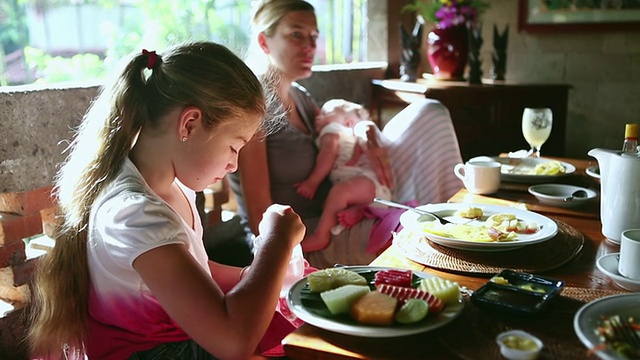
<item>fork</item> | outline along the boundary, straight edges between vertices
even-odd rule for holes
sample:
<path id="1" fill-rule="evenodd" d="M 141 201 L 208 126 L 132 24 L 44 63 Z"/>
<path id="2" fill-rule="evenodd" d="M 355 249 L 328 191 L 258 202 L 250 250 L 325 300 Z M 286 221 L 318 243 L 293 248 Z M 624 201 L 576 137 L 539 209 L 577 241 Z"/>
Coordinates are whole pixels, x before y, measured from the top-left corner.
<path id="1" fill-rule="evenodd" d="M 403 209 L 410 210 L 422 215 L 427 215 L 435 217 L 442 225 L 454 222 L 452 222 L 434 213 L 424 210 L 391 201 L 385 200 L 384 199 L 374 198 L 373 201 L 382 204 L 389 206 Z"/>
<path id="2" fill-rule="evenodd" d="M 632 326 L 627 319 L 617 315 L 615 316 L 611 316 L 609 320 L 615 335 L 631 347 L 630 352 L 631 350 L 634 356 L 640 356 L 640 337 L 637 332 Z"/>

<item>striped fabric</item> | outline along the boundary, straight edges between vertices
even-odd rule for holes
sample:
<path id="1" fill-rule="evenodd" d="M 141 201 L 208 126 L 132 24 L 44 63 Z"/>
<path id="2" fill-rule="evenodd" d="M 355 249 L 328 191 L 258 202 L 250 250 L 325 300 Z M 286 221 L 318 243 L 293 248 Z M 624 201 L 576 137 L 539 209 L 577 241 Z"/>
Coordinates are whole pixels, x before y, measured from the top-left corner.
<path id="1" fill-rule="evenodd" d="M 453 170 L 455 165 L 462 162 L 459 145 L 448 109 L 438 101 L 424 98 L 412 103 L 395 116 L 387 123 L 382 131 L 384 136 L 382 142 L 388 149 L 394 177 L 394 200 L 400 202 L 415 200 L 421 204 L 446 202 L 462 186 L 461 182 L 454 174 Z"/>

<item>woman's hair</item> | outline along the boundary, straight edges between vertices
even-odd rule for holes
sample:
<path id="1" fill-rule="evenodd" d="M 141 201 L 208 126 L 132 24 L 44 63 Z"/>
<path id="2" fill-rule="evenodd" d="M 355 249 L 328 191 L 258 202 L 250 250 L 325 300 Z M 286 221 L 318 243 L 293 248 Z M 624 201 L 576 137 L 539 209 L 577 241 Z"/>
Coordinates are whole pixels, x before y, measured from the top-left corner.
<path id="1" fill-rule="evenodd" d="M 55 193 L 61 214 L 60 223 L 55 232 L 56 246 L 40 259 L 33 289 L 32 313 L 29 339 L 33 356 L 52 358 L 64 358 L 63 350 L 70 357 L 83 355 L 83 343 L 88 333 L 87 328 L 90 279 L 87 261 L 87 239 L 89 212 L 99 194 L 116 176 L 143 126 L 151 131 L 162 131 L 165 127 L 161 122 L 162 116 L 179 107 L 194 106 L 202 110 L 205 126 L 212 129 L 227 121 L 249 114 L 264 116 L 268 106 L 265 102 L 265 92 L 255 75 L 240 59 L 224 46 L 209 42 L 193 42 L 175 46 L 160 55 L 145 50 L 131 59 L 112 85 L 103 87 L 100 94 L 85 115 L 73 140 L 68 149 L 69 153 L 55 179 Z"/>
<path id="2" fill-rule="evenodd" d="M 254 6 L 254 10 L 252 18 L 252 30 L 251 43 L 246 58 L 247 63 L 252 67 L 256 73 L 262 74 L 266 72 L 268 61 L 266 61 L 265 55 L 260 48 L 257 41 L 259 33 L 263 33 L 268 37 L 273 36 L 278 25 L 284 16 L 295 11 L 306 11 L 315 14 L 315 9 L 311 4 L 303 0 L 258 0 Z"/>
<path id="3" fill-rule="evenodd" d="M 315 12 L 314 7 L 304 0 L 263 0 L 258 1 L 252 18 L 252 23 L 254 35 L 259 33 L 263 33 L 267 36 L 272 36 L 281 19 L 289 13 L 296 11 L 302 11 Z"/>

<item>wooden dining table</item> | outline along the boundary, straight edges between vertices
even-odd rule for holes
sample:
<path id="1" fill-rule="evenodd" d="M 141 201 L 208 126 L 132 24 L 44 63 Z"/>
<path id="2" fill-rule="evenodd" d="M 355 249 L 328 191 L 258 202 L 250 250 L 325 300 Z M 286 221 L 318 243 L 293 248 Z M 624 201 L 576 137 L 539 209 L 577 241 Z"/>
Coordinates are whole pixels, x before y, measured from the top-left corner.
<path id="1" fill-rule="evenodd" d="M 542 204 L 526 190 L 531 184 L 503 181 L 498 192 L 488 195 L 475 195 L 462 188 L 448 200 L 452 203 L 483 204 L 522 207 L 550 218 L 579 234 L 584 240 L 579 252 L 568 262 L 538 275 L 563 281 L 565 286 L 562 293 L 547 309 L 535 316 L 522 316 L 479 308 L 467 300 L 462 315 L 444 326 L 430 331 L 398 337 L 375 337 L 347 335 L 305 324 L 282 339 L 287 359 L 450 359 L 501 358 L 494 338 L 498 332 L 510 329 L 521 329 L 538 335 L 545 343 L 540 359 L 569 358 L 596 359 L 579 340 L 573 328 L 573 316 L 582 305 L 599 298 L 628 292 L 620 287 L 596 267 L 596 260 L 601 256 L 619 251 L 619 246 L 604 237 L 601 232 L 599 195 L 588 204 L 573 208 L 566 208 Z M 445 270 L 409 259 L 397 246 L 391 245 L 368 265 L 374 266 L 402 268 L 424 273 L 457 282 L 461 288 L 474 291 L 489 281 L 490 275 Z M 575 173 L 559 177 L 555 183 L 571 184 L 590 188 L 600 193 L 599 179 L 586 175 L 586 169 L 597 164 L 596 160 L 553 158 L 575 165 Z"/>

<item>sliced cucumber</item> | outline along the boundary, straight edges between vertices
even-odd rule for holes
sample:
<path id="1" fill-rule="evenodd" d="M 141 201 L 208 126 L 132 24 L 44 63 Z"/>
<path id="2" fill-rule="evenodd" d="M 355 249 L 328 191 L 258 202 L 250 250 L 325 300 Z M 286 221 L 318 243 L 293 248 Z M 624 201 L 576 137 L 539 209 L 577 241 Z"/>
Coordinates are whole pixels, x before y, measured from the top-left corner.
<path id="1" fill-rule="evenodd" d="M 417 322 L 425 318 L 428 313 L 429 306 L 427 302 L 423 300 L 417 299 L 409 299 L 406 303 L 402 305 L 398 311 L 395 316 L 395 320 L 399 323 L 404 324 L 408 324 Z"/>

